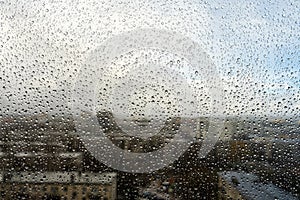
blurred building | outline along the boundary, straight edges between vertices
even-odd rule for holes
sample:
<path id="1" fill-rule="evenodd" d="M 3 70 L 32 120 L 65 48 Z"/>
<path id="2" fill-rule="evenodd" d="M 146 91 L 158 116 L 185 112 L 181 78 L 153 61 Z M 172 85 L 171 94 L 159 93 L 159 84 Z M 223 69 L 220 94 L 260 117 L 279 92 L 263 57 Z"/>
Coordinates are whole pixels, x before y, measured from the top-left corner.
<path id="1" fill-rule="evenodd" d="M 84 200 L 93 199 L 112 200 L 116 199 L 117 178 L 116 173 L 90 173 L 68 172 L 0 172 L 0 195 L 1 199 L 47 199 L 51 200 L 60 199 L 64 199 L 68 200 L 75 199 L 80 199 Z"/>
<path id="2" fill-rule="evenodd" d="M 5 133 L 1 133 L 0 142 L 0 170 L 28 171 L 32 171 L 36 170 L 41 171 L 82 171 L 83 152 L 80 146 L 80 142 L 76 135 L 69 132 L 45 130 L 35 130 L 29 131 L 18 130 Z"/>

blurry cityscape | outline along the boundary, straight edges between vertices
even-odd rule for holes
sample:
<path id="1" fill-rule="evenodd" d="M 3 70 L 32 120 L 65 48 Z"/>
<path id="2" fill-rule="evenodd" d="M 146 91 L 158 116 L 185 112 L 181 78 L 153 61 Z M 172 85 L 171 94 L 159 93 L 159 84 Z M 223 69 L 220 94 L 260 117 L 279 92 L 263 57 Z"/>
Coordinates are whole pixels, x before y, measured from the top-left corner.
<path id="1" fill-rule="evenodd" d="M 299 119 L 280 118 L 230 117 L 225 118 L 225 126 L 218 142 L 210 153 L 204 158 L 199 158 L 198 151 L 209 126 L 209 119 L 206 117 L 190 120 L 197 124 L 196 135 L 194 142 L 186 152 L 175 162 L 169 166 L 154 172 L 142 174 L 126 173 L 112 169 L 99 162 L 88 152 L 77 134 L 73 120 L 71 116 L 52 116 L 44 114 L 26 116 L 0 115 L 0 199 L 146 199 L 169 200 L 211 199 L 300 199 L 300 123 Z M 173 138 L 180 126 L 183 119 L 177 117 L 166 119 L 165 124 L 158 134 L 146 139 L 127 135 L 118 125 L 112 113 L 105 111 L 97 112 L 99 123 L 108 138 L 118 147 L 131 152 L 150 152 L 161 148 Z M 141 126 L 147 125 L 148 119 L 138 119 Z"/>

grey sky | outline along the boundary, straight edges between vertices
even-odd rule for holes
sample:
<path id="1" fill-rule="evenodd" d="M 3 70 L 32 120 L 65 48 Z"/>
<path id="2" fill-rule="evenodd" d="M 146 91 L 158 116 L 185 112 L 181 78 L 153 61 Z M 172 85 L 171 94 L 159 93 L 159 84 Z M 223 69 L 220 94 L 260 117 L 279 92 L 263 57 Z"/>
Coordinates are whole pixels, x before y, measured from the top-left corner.
<path id="1" fill-rule="evenodd" d="M 226 113 L 234 114 L 298 115 L 300 107 L 300 48 L 299 1 L 248 1 L 242 2 L 233 0 L 224 2 L 220 0 L 208 1 L 172 1 L 168 2 L 154 1 L 62 1 L 58 2 L 38 1 L 10 1 L 6 0 L 0 2 L 0 84 L 0 97 L 1 113 L 20 113 L 27 109 L 31 112 L 38 111 L 64 112 L 73 85 L 82 65 L 88 57 L 90 52 L 113 35 L 139 28 L 154 28 L 174 31 L 187 36 L 199 43 L 210 56 L 218 69 L 224 82 L 226 102 Z"/>

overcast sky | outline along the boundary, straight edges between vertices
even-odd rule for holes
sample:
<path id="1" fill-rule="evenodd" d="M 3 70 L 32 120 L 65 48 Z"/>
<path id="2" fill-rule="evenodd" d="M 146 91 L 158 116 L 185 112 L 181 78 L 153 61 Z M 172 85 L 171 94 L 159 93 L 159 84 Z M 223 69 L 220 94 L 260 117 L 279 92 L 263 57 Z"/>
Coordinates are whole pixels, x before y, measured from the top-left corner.
<path id="1" fill-rule="evenodd" d="M 197 42 L 210 57 L 217 68 L 225 89 L 225 112 L 230 115 L 255 115 L 298 116 L 300 105 L 300 1 L 295 1 L 242 1 L 235 0 L 223 1 L 219 0 L 207 1 L 109 1 L 80 1 L 76 0 L 64 1 L 24 1 L 2 0 L 0 4 L 0 109 L 1 113 L 17 113 L 47 112 L 57 113 L 68 112 L 66 108 L 70 97 L 70 93 L 81 67 L 92 51 L 112 36 L 127 31 L 143 28 L 153 28 L 174 31 L 186 36 Z"/>

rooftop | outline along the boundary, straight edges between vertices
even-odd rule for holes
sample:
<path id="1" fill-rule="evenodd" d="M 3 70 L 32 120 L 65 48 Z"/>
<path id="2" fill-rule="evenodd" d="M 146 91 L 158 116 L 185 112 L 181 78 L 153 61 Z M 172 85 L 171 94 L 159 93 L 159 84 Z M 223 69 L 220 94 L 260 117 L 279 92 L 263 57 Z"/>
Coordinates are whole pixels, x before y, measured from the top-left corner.
<path id="1" fill-rule="evenodd" d="M 112 184 L 116 179 L 117 174 L 115 173 L 90 173 L 68 172 L 16 172 L 10 173 L 4 172 L 0 172 L 0 180 L 1 182 L 5 181 L 7 182 L 30 183 L 62 183 L 66 184 L 70 183 L 85 184 Z M 6 181 L 5 179 L 4 177 L 9 177 Z"/>
<path id="2" fill-rule="evenodd" d="M 278 187 L 271 183 L 267 183 L 267 184 L 260 182 L 258 177 L 257 176 L 253 174 L 240 171 L 227 171 L 223 172 L 219 172 L 218 175 L 224 179 L 222 180 L 224 180 L 239 191 L 241 195 L 247 199 L 265 200 L 284 199 L 295 200 L 298 199 L 288 192 Z"/>

